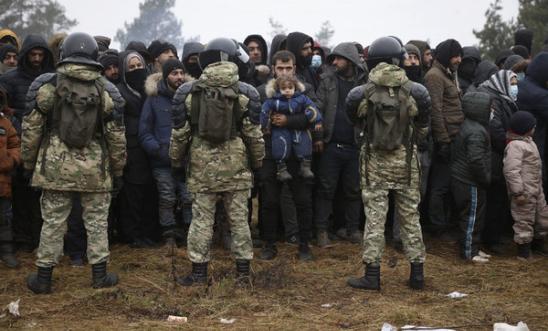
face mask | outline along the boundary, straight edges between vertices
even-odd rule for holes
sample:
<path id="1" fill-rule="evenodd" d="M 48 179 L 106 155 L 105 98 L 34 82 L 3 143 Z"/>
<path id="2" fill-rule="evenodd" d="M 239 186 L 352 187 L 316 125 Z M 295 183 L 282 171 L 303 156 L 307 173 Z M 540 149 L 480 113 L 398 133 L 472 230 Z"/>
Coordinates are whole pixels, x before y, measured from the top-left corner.
<path id="1" fill-rule="evenodd" d="M 520 81 L 524 79 L 525 77 L 525 73 L 523 72 L 519 72 L 521 73 L 517 73 L 517 80 Z"/>
<path id="2" fill-rule="evenodd" d="M 311 67 L 316 69 L 320 67 L 322 64 L 322 59 L 320 55 L 313 55 L 311 62 Z"/>
<path id="3" fill-rule="evenodd" d="M 405 66 L 404 69 L 408 78 L 412 81 L 416 82 L 420 81 L 421 77 L 421 67 L 419 66 Z"/>
<path id="4" fill-rule="evenodd" d="M 129 86 L 138 92 L 142 94 L 143 95 L 145 82 L 147 75 L 146 69 L 142 68 L 144 69 L 137 69 L 126 73 L 126 81 Z"/>
<path id="5" fill-rule="evenodd" d="M 515 101 L 517 100 L 518 92 L 518 86 L 516 85 L 511 85 L 509 90 L 509 94 L 513 101 Z"/>
<path id="6" fill-rule="evenodd" d="M 199 65 L 198 63 L 187 63 L 185 66 L 189 74 L 193 77 L 197 79 L 201 76 L 202 72 L 202 70 Z"/>

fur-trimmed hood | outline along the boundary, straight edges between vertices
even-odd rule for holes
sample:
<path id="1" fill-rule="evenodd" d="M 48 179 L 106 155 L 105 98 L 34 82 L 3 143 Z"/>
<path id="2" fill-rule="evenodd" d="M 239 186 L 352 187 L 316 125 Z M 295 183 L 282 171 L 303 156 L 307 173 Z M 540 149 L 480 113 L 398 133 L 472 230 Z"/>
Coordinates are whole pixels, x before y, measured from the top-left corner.
<path id="1" fill-rule="evenodd" d="M 276 96 L 278 92 L 275 87 L 275 85 L 276 79 L 272 79 L 266 84 L 265 89 L 265 93 L 268 99 Z M 304 93 L 306 89 L 304 84 L 302 82 L 298 81 L 297 80 L 296 92 Z"/>
<path id="2" fill-rule="evenodd" d="M 168 89 L 167 85 L 163 79 L 163 76 L 161 72 L 155 73 L 148 76 L 145 82 L 145 91 L 147 96 L 156 96 L 159 94 L 169 94 L 174 95 L 175 91 L 170 92 L 172 93 L 161 93 L 160 89 L 161 90 Z M 191 75 L 185 74 L 184 83 L 189 82 L 195 80 Z"/>

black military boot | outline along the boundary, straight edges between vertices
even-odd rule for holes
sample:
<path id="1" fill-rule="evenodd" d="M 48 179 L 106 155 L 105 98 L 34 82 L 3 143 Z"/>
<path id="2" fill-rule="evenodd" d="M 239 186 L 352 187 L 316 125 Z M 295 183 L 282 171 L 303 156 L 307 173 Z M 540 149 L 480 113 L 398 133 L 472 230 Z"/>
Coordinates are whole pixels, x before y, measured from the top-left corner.
<path id="1" fill-rule="evenodd" d="M 291 175 L 288 171 L 287 166 L 285 162 L 280 162 L 278 163 L 277 164 L 277 177 L 278 181 L 285 182 L 292 180 L 292 176 Z"/>
<path id="2" fill-rule="evenodd" d="M 413 289 L 420 290 L 424 288 L 424 278 L 423 263 L 411 263 L 410 275 L 409 282 L 409 286 Z"/>
<path id="3" fill-rule="evenodd" d="M 517 255 L 518 259 L 522 259 L 525 260 L 529 259 L 531 251 L 531 243 L 527 243 L 523 244 L 518 244 L 517 247 Z"/>
<path id="4" fill-rule="evenodd" d="M 92 288 L 103 288 L 115 286 L 118 282 L 118 278 L 117 274 L 113 273 L 107 273 L 107 262 L 100 262 L 102 263 L 92 264 Z"/>
<path id="5" fill-rule="evenodd" d="M 299 174 L 305 179 L 313 179 L 314 177 L 314 175 L 311 169 L 311 160 L 302 159 L 300 162 L 300 169 Z"/>
<path id="6" fill-rule="evenodd" d="M 54 267 L 38 267 L 37 273 L 30 274 L 27 278 L 27 286 L 30 290 L 36 294 L 47 294 L 51 293 L 52 273 Z"/>
<path id="7" fill-rule="evenodd" d="M 531 244 L 531 248 L 532 252 L 542 256 L 548 256 L 548 250 L 546 247 L 544 238 L 537 238 L 539 239 L 534 239 Z"/>
<path id="8" fill-rule="evenodd" d="M 240 285 L 244 285 L 242 286 L 249 285 L 250 283 L 250 260 L 237 259 L 236 262 L 236 271 L 237 273 L 236 278 L 236 282 Z"/>
<path id="9" fill-rule="evenodd" d="M 194 284 L 207 284 L 207 276 L 208 262 L 203 263 L 192 263 L 192 273 L 184 277 L 177 277 L 177 283 L 182 286 L 191 286 Z"/>
<path id="10" fill-rule="evenodd" d="M 376 263 L 369 263 L 371 264 L 366 264 L 365 273 L 364 277 L 358 278 L 349 278 L 347 282 L 348 285 L 354 288 L 370 290 L 380 290 L 380 265 Z"/>

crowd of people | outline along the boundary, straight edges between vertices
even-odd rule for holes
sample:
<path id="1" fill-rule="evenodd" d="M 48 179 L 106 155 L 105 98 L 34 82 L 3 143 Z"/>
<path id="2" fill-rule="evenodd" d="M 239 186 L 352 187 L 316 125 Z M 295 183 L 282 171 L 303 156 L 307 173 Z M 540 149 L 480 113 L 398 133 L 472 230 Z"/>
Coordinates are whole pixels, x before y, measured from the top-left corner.
<path id="1" fill-rule="evenodd" d="M 11 29 L 0 30 L 0 258 L 8 268 L 18 268 L 17 252 L 37 252 L 37 272 L 28 276 L 27 285 L 34 293 L 51 293 L 52 271 L 64 253 L 75 267 L 91 264 L 94 287 L 109 287 L 119 282 L 116 274 L 106 272 L 110 243 L 119 242 L 137 249 L 172 246 L 186 247 L 193 271 L 177 280 L 183 286 L 206 283 L 211 243 L 216 239 L 235 256 L 238 282 L 244 284 L 250 280 L 250 263 L 256 246 L 259 260 L 275 260 L 280 240 L 296 245 L 299 261 L 314 260 L 310 244 L 327 250 L 340 240 L 363 246 L 364 276 L 348 279 L 349 287 L 380 290 L 380 264 L 386 240 L 404 252 L 410 263 L 409 287 L 424 288 L 425 236 L 448 243 L 458 241 L 461 258 L 476 263 L 488 263 L 491 255 L 501 255 L 512 237 L 518 258 L 526 261 L 532 253 L 548 256 L 544 238 L 548 230 L 548 210 L 544 193 L 548 106 L 548 39 L 543 50 L 532 55 L 533 32 L 524 28 L 515 32 L 515 46 L 502 50 L 494 62 L 482 58 L 479 49 L 448 38 L 433 48 L 423 40 L 404 42 L 393 36 L 378 38 L 365 47 L 357 42 L 343 42 L 330 49 L 303 32 L 276 35 L 269 44 L 260 34 L 249 35 L 242 41 L 219 37 L 206 43 L 186 42 L 180 57 L 174 44 L 159 38 L 149 44 L 133 40 L 122 50 L 111 49 L 110 38 L 79 33 L 53 35 L 48 42 L 40 35 L 28 35 L 22 40 Z M 252 226 L 253 207 L 257 205 L 258 225 Z"/>

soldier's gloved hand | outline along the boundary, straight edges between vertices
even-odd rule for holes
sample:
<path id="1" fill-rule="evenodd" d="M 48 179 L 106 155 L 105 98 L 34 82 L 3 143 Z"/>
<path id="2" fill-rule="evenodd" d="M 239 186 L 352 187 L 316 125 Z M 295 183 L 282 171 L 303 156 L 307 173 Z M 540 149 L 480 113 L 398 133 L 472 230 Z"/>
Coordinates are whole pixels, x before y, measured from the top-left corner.
<path id="1" fill-rule="evenodd" d="M 112 196 L 115 197 L 118 195 L 122 188 L 124 183 L 123 177 L 122 176 L 118 176 L 113 178 L 113 183 Z"/>
<path id="2" fill-rule="evenodd" d="M 439 143 L 437 147 L 437 153 L 438 157 L 444 161 L 444 162 L 448 163 L 450 162 L 451 154 L 450 144 L 448 143 Z"/>
<path id="3" fill-rule="evenodd" d="M 172 167 L 172 175 L 175 180 L 181 182 L 185 182 L 186 180 L 186 172 L 184 167 Z"/>

